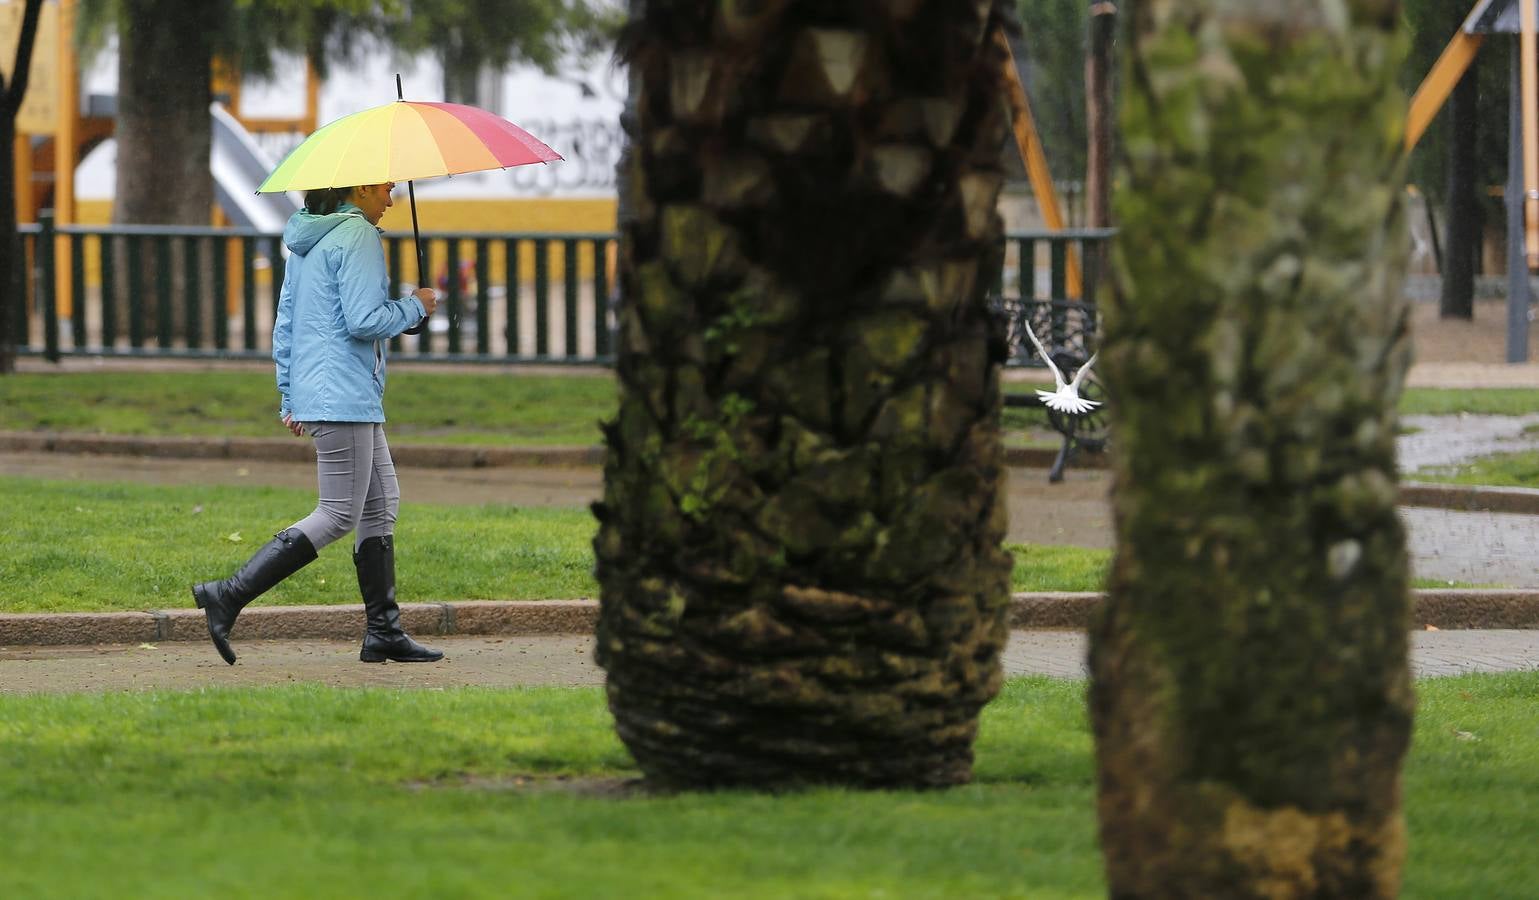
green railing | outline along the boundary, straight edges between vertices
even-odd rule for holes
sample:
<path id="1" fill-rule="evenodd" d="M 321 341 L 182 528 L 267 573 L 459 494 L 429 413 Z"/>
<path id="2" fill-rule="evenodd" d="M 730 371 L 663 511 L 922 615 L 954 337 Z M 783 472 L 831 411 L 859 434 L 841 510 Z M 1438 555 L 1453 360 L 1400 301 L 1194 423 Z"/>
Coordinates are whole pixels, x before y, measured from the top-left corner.
<path id="1" fill-rule="evenodd" d="M 1045 366 L 1023 334 L 1029 326 L 1058 361 L 1086 359 L 1098 343 L 1099 317 L 1095 301 L 1100 283 L 1106 279 L 1113 229 L 1081 229 L 1050 232 L 1013 232 L 1007 235 L 1001 275 L 995 286 L 996 300 L 1010 319 L 1010 355 L 1007 366 Z"/>
<path id="2" fill-rule="evenodd" d="M 268 359 L 274 309 L 286 262 L 279 234 L 248 229 L 171 226 L 54 226 L 46 214 L 40 223 L 21 226 L 25 303 L 11 304 L 21 353 L 55 360 L 69 356 L 243 359 Z M 614 234 L 436 232 L 421 236 L 432 285 L 440 290 L 439 314 L 422 334 L 394 339 L 392 350 L 402 358 L 434 362 L 605 364 L 612 362 L 617 250 Z M 1110 231 L 1009 234 L 1003 268 L 995 286 L 1001 298 L 1074 307 L 1092 292 Z M 405 295 L 416 285 L 418 267 L 410 234 L 387 233 L 384 239 L 392 296 Z"/>

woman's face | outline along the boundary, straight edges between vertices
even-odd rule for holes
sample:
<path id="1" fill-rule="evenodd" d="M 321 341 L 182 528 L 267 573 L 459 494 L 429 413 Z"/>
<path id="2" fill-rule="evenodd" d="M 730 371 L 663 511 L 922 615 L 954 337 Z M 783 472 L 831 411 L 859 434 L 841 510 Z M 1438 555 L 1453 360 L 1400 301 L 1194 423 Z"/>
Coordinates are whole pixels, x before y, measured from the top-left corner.
<path id="1" fill-rule="evenodd" d="M 377 226 L 386 209 L 392 205 L 391 193 L 396 185 L 392 182 L 382 184 L 356 187 L 353 191 L 352 202 L 359 208 L 370 223 Z"/>

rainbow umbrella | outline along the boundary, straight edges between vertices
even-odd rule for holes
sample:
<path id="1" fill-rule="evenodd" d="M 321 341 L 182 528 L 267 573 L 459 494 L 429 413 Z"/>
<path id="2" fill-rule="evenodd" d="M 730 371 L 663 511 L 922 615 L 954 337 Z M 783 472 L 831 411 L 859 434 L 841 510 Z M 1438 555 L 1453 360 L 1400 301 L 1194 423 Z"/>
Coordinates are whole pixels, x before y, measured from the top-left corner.
<path id="1" fill-rule="evenodd" d="M 415 179 L 459 174 L 561 160 L 562 156 L 518 126 L 486 110 L 461 104 L 399 100 L 344 116 L 315 131 L 284 158 L 257 189 L 257 194 L 403 182 L 408 185 L 414 238 L 418 260 L 418 285 L 423 284 L 424 262 L 412 183 Z M 421 323 L 407 333 L 419 333 Z M 397 75 L 398 98 L 402 83 Z"/>
<path id="2" fill-rule="evenodd" d="M 257 189 L 258 194 L 398 182 L 560 160 L 562 156 L 521 128 L 488 111 L 467 105 L 400 100 L 345 116 L 317 130 L 288 155 Z"/>

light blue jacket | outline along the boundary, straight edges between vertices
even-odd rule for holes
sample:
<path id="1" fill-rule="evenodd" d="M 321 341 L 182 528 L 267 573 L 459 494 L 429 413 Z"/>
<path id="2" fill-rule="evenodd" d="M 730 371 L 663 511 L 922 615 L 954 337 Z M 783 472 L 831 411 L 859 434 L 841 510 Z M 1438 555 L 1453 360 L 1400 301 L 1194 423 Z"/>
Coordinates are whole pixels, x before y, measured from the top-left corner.
<path id="1" fill-rule="evenodd" d="M 278 388 L 281 395 L 280 417 L 291 414 L 298 422 L 385 422 L 382 401 L 386 377 L 386 341 L 419 322 L 426 312 L 415 296 L 392 300 L 379 230 L 368 222 L 357 207 L 344 202 L 335 214 L 315 215 L 303 210 L 292 215 L 284 231 L 284 243 L 291 252 L 280 293 L 272 341 Z"/>

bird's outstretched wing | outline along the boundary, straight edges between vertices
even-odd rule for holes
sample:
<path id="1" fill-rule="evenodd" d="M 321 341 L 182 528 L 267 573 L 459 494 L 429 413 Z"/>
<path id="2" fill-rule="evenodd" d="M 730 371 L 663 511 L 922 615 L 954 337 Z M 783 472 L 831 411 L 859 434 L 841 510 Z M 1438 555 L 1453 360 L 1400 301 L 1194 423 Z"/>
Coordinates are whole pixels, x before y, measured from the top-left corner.
<path id="1" fill-rule="evenodd" d="M 1097 350 L 1084 365 L 1080 367 L 1073 377 L 1069 386 L 1077 390 L 1084 377 L 1095 363 L 1098 357 L 1098 352 Z"/>
<path id="2" fill-rule="evenodd" d="M 1030 322 L 1026 321 L 1024 325 L 1024 330 L 1041 357 L 1051 371 L 1058 389 L 1061 390 L 1066 387 L 1065 379 L 1035 334 Z"/>

